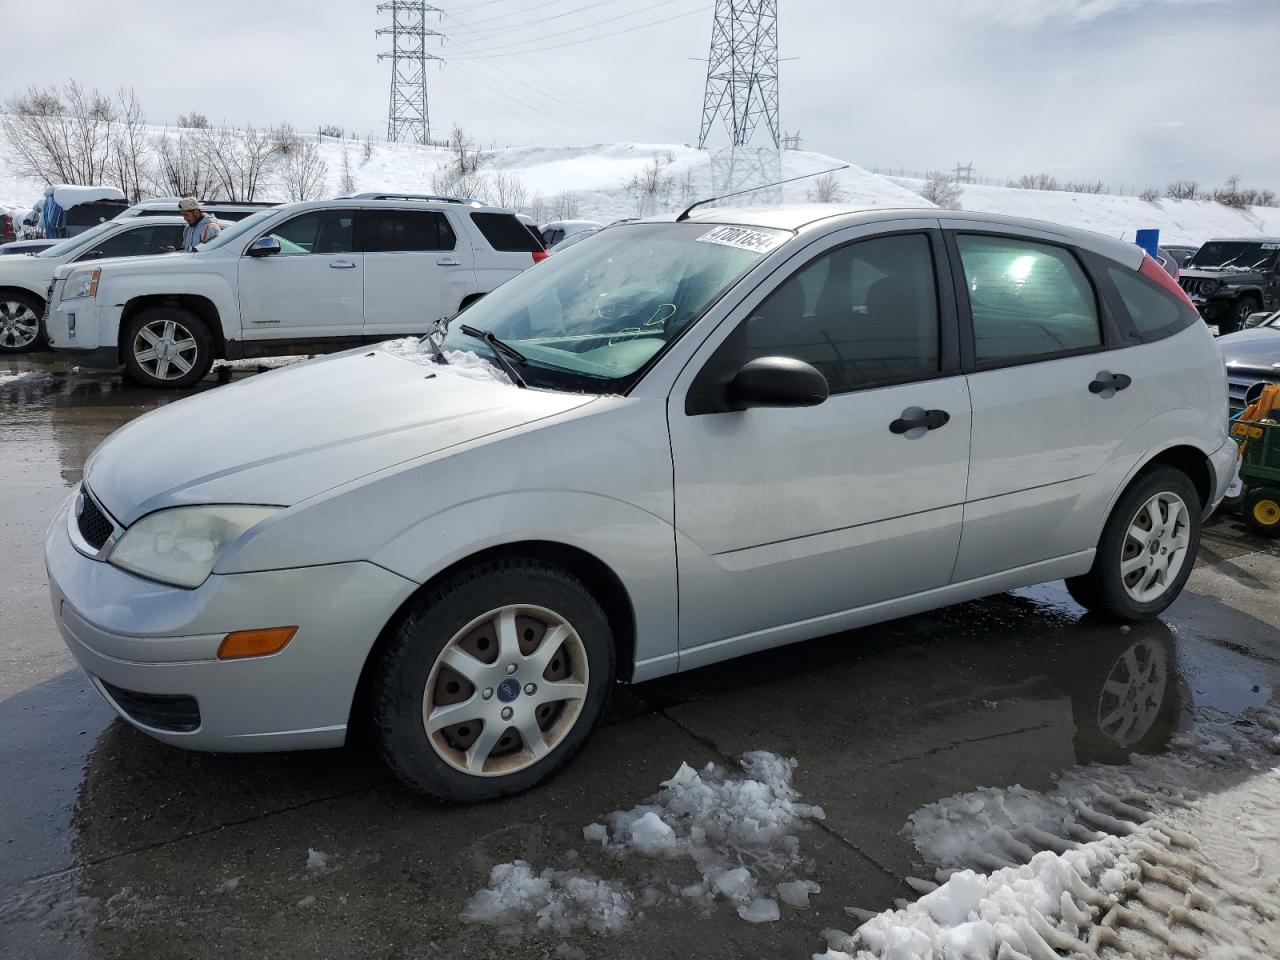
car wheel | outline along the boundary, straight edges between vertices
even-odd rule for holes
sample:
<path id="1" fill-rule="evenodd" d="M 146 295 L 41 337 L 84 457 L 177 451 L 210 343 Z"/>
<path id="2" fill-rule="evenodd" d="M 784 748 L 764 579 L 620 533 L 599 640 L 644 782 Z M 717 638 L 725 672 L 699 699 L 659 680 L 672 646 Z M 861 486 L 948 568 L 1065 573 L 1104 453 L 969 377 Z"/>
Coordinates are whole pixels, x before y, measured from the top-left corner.
<path id="1" fill-rule="evenodd" d="M 130 377 L 140 384 L 155 387 L 180 388 L 196 383 L 208 373 L 213 361 L 213 344 L 209 330 L 201 319 L 188 311 L 177 307 L 156 307 L 141 312 L 131 319 L 126 327 L 122 343 L 125 367 Z"/>
<path id="2" fill-rule="evenodd" d="M 1176 599 L 1191 572 L 1199 546 L 1201 515 L 1199 497 L 1189 478 L 1177 469 L 1160 465 L 1143 473 L 1123 494 L 1105 525 L 1090 572 L 1067 582 L 1073 597 L 1088 609 L 1096 613 L 1127 620 L 1144 620 L 1156 617 Z"/>
<path id="3" fill-rule="evenodd" d="M 46 338 L 42 319 L 43 309 L 39 301 L 31 296 L 15 293 L 0 294 L 0 354 L 14 354 L 32 351 L 41 346 Z"/>
<path id="4" fill-rule="evenodd" d="M 415 600 L 389 637 L 374 680 L 374 717 L 385 761 L 403 782 L 420 793 L 448 802 L 479 802 L 526 790 L 563 768 L 580 749 L 606 707 L 616 671 L 613 639 L 606 614 L 579 580 L 561 568 L 542 562 L 510 559 L 485 562 L 454 575 Z"/>
<path id="5" fill-rule="evenodd" d="M 1220 322 L 1220 334 L 1234 333 L 1244 328 L 1248 317 L 1253 313 L 1261 309 L 1261 305 L 1255 298 L 1244 296 L 1238 299 L 1229 309 Z"/>
<path id="6" fill-rule="evenodd" d="M 1249 490 L 1243 500 L 1242 507 L 1243 518 L 1250 529 L 1263 536 L 1271 538 L 1280 536 L 1280 488 L 1272 486 L 1263 486 Z"/>

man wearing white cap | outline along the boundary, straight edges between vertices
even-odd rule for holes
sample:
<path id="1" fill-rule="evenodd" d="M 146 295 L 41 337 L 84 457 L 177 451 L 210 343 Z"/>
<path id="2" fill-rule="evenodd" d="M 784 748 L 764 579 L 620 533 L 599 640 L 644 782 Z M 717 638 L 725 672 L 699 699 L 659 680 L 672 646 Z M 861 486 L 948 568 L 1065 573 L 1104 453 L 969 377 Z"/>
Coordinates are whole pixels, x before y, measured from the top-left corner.
<path id="1" fill-rule="evenodd" d="M 222 227 L 217 220 L 203 211 L 199 201 L 193 197 L 182 197 L 178 205 L 180 214 L 187 223 L 183 233 L 181 251 L 192 252 L 198 244 L 205 243 L 219 235 Z"/>

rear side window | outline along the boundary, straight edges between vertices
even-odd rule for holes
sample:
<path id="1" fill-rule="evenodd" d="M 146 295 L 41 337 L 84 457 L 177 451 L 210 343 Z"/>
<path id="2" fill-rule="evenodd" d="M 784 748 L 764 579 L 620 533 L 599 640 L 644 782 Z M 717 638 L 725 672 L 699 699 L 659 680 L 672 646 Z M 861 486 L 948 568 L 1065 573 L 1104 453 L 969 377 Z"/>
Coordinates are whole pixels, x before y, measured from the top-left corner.
<path id="1" fill-rule="evenodd" d="M 1000 237 L 964 234 L 956 236 L 971 310 L 976 364 L 996 364 L 1036 359 L 1100 346 L 1103 341 L 1095 291 L 1074 256 L 1066 249 L 1036 242 Z"/>
<path id="2" fill-rule="evenodd" d="M 1199 320 L 1199 315 L 1179 299 L 1139 273 L 1120 266 L 1107 265 L 1107 273 L 1115 287 L 1131 319 L 1135 330 L 1143 340 L 1159 339 L 1176 333 Z"/>
<path id="3" fill-rule="evenodd" d="M 539 252 L 542 248 L 523 224 L 513 214 L 485 213 L 474 213 L 470 216 L 492 249 L 501 252 Z"/>
<path id="4" fill-rule="evenodd" d="M 456 246 L 456 234 L 444 213 L 434 211 L 390 210 L 364 211 L 363 218 L 363 245 L 366 253 L 444 251 L 453 250 Z"/>

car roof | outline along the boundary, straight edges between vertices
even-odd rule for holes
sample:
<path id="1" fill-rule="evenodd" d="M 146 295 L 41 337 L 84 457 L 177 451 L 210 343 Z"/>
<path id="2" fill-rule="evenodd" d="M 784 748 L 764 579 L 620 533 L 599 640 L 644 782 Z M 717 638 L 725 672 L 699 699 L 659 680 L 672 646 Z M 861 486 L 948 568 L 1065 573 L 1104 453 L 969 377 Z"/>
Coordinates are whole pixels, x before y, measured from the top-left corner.
<path id="1" fill-rule="evenodd" d="M 699 223 L 717 223 L 783 229 L 798 232 L 814 228 L 833 230 L 862 224 L 922 219 L 965 221 L 992 227 L 1005 227 L 1055 236 L 1068 243 L 1135 266 L 1141 262 L 1141 250 L 1132 243 L 1091 231 L 1051 222 L 987 213 L 937 208 L 890 208 L 811 203 L 777 206 L 723 208 L 701 207 L 690 214 L 687 221 Z M 669 220 L 671 217 L 657 217 L 652 220 Z"/>
<path id="2" fill-rule="evenodd" d="M 1206 242 L 1228 242 L 1251 243 L 1280 243 L 1280 237 L 1268 236 L 1254 236 L 1250 237 L 1215 237 Z"/>
<path id="3" fill-rule="evenodd" d="M 367 199 L 356 197 L 308 201 L 302 201 L 281 204 L 273 209 L 278 212 L 301 211 L 312 209 L 347 208 L 355 207 L 363 209 L 416 209 L 465 211 L 469 213 L 495 213 L 515 216 L 515 212 L 509 208 L 484 204 L 476 205 L 449 200 L 403 199 Z"/>

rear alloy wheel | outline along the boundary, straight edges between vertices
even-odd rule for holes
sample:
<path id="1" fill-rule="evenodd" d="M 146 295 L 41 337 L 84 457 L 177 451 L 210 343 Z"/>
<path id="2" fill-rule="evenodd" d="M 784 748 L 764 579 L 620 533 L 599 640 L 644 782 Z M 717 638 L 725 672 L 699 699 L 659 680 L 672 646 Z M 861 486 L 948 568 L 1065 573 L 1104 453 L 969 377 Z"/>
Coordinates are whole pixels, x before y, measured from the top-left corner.
<path id="1" fill-rule="evenodd" d="M 14 354 L 32 351 L 41 345 L 44 339 L 44 333 L 41 316 L 42 308 L 36 299 L 19 294 L 0 294 L 0 354 Z"/>
<path id="2" fill-rule="evenodd" d="M 1145 620 L 1159 615 L 1179 594 L 1194 565 L 1200 539 L 1200 500 L 1187 474 L 1171 467 L 1158 466 L 1143 473 L 1120 498 L 1105 526 L 1089 573 L 1066 582 L 1073 597 L 1092 612 L 1129 620 Z"/>
<path id="3" fill-rule="evenodd" d="M 1243 518 L 1251 530 L 1263 536 L 1271 538 L 1280 536 L 1280 488 L 1272 486 L 1264 486 L 1248 490 L 1242 505 Z"/>
<path id="4" fill-rule="evenodd" d="M 375 713 L 386 760 L 405 783 L 420 792 L 448 801 L 467 802 L 485 800 L 527 789 L 564 766 L 582 744 L 605 708 L 614 673 L 613 646 L 606 616 L 579 581 L 555 566 L 529 561 L 504 560 L 486 563 L 460 574 L 419 599 L 392 636 L 382 657 L 377 679 Z"/>
<path id="5" fill-rule="evenodd" d="M 175 307 L 157 307 L 140 313 L 129 322 L 124 338 L 124 361 L 130 377 L 146 386 L 176 388 L 188 386 L 200 380 L 208 373 L 213 361 L 211 336 L 203 321 L 188 311 Z"/>

